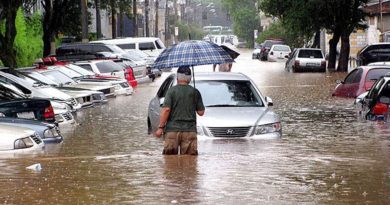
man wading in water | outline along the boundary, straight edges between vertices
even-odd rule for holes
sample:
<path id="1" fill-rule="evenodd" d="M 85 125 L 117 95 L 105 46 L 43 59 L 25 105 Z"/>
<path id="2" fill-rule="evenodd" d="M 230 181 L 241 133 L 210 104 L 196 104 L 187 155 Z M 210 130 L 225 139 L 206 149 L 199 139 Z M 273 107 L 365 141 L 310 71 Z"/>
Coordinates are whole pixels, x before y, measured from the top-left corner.
<path id="1" fill-rule="evenodd" d="M 187 66 L 178 67 L 177 76 L 177 85 L 172 87 L 168 90 L 164 100 L 164 102 L 160 117 L 159 129 L 155 133 L 157 137 L 161 137 L 164 132 L 164 147 L 163 154 L 168 155 L 174 155 L 178 154 L 180 146 L 180 154 L 191 155 L 198 155 L 197 146 L 196 112 L 200 116 L 204 116 L 205 109 L 200 92 L 195 88 L 189 85 L 191 78 L 191 69 Z"/>

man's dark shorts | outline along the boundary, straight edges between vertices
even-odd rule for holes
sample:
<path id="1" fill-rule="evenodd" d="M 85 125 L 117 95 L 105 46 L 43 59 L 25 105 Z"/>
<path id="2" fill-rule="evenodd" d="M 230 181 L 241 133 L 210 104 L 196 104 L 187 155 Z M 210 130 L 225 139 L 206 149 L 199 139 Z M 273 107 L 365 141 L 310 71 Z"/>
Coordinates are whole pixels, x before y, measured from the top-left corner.
<path id="1" fill-rule="evenodd" d="M 168 155 L 177 155 L 179 152 L 179 148 L 180 150 L 180 154 L 185 155 L 196 155 L 198 154 L 197 147 L 197 133 L 195 132 L 167 132 L 164 137 L 165 137 L 164 142 L 164 147 L 163 154 Z"/>

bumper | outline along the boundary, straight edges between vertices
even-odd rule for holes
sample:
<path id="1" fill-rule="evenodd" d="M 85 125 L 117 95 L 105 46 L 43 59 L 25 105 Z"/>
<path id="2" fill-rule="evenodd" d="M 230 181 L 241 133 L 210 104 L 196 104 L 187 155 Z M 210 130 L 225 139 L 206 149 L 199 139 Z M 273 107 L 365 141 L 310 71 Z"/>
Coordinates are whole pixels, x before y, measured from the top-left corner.
<path id="1" fill-rule="evenodd" d="M 123 95 L 132 95 L 133 92 L 133 88 L 131 87 L 127 87 L 129 88 L 124 88 L 115 90 L 115 94 L 116 96 Z"/>
<path id="2" fill-rule="evenodd" d="M 224 140 L 228 139 L 229 140 L 233 140 L 238 139 L 236 140 L 245 139 L 249 140 L 256 139 L 279 139 L 282 137 L 282 133 L 280 132 L 273 132 L 275 133 L 270 133 L 259 135 L 254 135 L 246 137 L 233 137 L 235 138 L 229 137 L 213 137 L 202 135 L 197 135 L 199 141 L 208 140 L 219 140 L 223 139 Z"/>
<path id="3" fill-rule="evenodd" d="M 313 67 L 301 66 L 299 67 L 295 67 L 295 72 L 326 72 L 326 68 L 320 67 Z"/>

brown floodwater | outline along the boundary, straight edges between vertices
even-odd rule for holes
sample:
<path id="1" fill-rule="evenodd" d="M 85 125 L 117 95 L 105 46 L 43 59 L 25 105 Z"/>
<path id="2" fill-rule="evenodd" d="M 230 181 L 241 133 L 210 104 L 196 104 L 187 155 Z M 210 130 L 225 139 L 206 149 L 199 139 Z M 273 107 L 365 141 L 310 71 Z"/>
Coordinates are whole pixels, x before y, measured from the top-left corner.
<path id="1" fill-rule="evenodd" d="M 251 59 L 251 51 L 245 49 L 233 67 L 233 71 L 245 73 L 252 78 L 264 95 L 271 97 L 274 102 L 274 111 L 281 116 L 284 136 L 280 139 L 247 140 L 239 139 L 198 141 L 199 156 L 165 156 L 161 155 L 163 141 L 147 134 L 146 122 L 148 103 L 156 93 L 166 74 L 152 83 L 140 85 L 132 96 L 124 96 L 111 99 L 107 104 L 78 112 L 76 117 L 78 125 L 61 128 L 65 138 L 63 143 L 47 145 L 44 153 L 0 158 L 0 204 L 390 204 L 390 125 L 358 120 L 352 99 L 332 98 L 331 93 L 335 86 L 335 80 L 344 78 L 346 73 L 288 73 L 284 71 L 284 63 L 279 62 L 275 63 L 263 62 Z M 42 170 L 38 172 L 28 171 L 26 167 L 36 163 L 42 164 Z M 202 66 L 198 71 L 212 71 L 211 66 Z"/>

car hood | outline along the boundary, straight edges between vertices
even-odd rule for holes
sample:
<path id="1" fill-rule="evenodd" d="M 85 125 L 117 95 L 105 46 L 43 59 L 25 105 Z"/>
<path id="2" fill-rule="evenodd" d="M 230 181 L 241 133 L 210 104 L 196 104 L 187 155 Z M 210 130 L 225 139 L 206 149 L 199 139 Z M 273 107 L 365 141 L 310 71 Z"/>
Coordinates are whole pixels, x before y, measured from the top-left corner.
<path id="1" fill-rule="evenodd" d="M 0 137 L 1 141 L 5 141 L 10 139 L 10 140 L 14 140 L 19 138 L 26 137 L 35 133 L 36 132 L 32 130 L 27 128 L 22 128 L 18 126 L 16 126 L 0 124 Z M 11 141 L 13 142 L 15 141 Z"/>
<path id="2" fill-rule="evenodd" d="M 52 98 L 64 100 L 67 100 L 71 98 L 69 95 L 55 88 L 49 87 L 41 87 L 35 90 L 39 91 L 34 93 L 33 92 L 33 97 L 48 98 L 52 99 Z"/>
<path id="3" fill-rule="evenodd" d="M 253 126 L 261 124 L 268 124 L 276 122 L 280 122 L 279 117 L 272 110 L 267 107 L 222 107 L 214 108 L 206 107 L 204 116 L 197 118 L 197 122 L 199 126 L 214 127 L 244 127 Z"/>
<path id="4" fill-rule="evenodd" d="M 89 84 L 91 83 L 80 83 L 82 84 L 78 83 L 80 84 L 70 85 L 69 87 L 79 88 L 86 89 L 90 90 L 97 91 L 105 89 L 109 89 L 112 88 L 112 84 L 111 86 L 109 82 L 108 84 L 107 82 L 107 85 L 105 85 L 106 83 L 101 83 L 99 84 L 101 85 L 96 85 L 100 83 L 98 83 L 94 84 L 94 83 Z"/>

